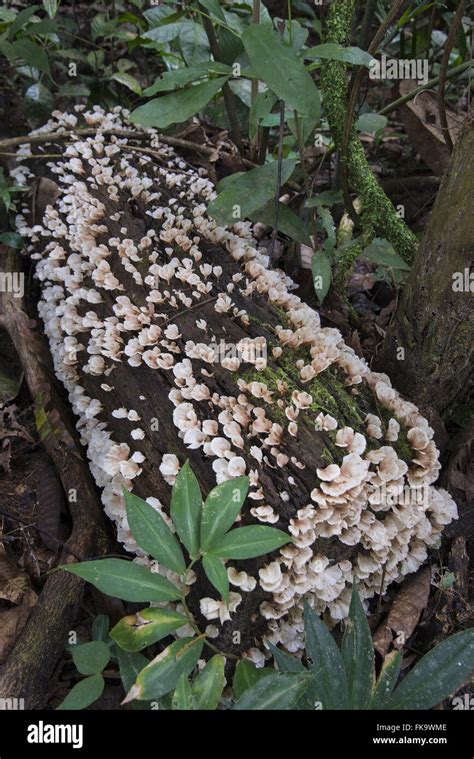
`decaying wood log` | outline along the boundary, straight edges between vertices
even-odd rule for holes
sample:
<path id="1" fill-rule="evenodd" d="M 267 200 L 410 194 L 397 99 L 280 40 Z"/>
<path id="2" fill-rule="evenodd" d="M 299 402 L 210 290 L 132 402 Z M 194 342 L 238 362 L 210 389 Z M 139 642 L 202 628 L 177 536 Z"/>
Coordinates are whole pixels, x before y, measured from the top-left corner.
<path id="1" fill-rule="evenodd" d="M 215 191 L 203 172 L 190 169 L 149 129 L 153 156 L 134 151 L 134 139 L 103 135 L 104 130 L 130 128 L 120 111 L 107 115 L 97 108 L 83 118 L 98 129 L 95 137 L 71 138 L 63 159 L 42 169 L 61 188 L 57 200 L 46 207 L 41 225 L 29 225 L 26 208 L 18 220 L 19 231 L 30 239 L 41 289 L 39 307 L 58 376 L 67 389 L 95 480 L 102 489 L 106 513 L 117 522 L 118 535 L 129 550 L 137 550 L 126 521 L 121 486 L 145 498 L 166 515 L 177 470 L 188 458 L 205 495 L 219 481 L 248 473 L 251 486 L 240 524 L 267 523 L 291 532 L 295 543 L 260 559 L 227 563 L 232 586 L 229 610 L 208 602 L 218 596 L 198 566 L 186 600 L 198 623 L 222 650 L 261 660 L 262 639 L 280 642 L 291 652 L 303 646 L 302 612 L 304 599 L 334 622 L 347 616 L 352 582 L 357 581 L 362 596 L 367 598 L 421 565 L 442 529 L 456 514 L 455 504 L 445 492 L 432 487 L 440 466 L 430 427 L 417 408 L 394 392 L 386 375 L 372 373 L 334 329 L 321 328 L 318 315 L 291 292 L 292 283 L 281 271 L 270 269 L 267 257 L 256 249 L 249 224 L 238 220 L 231 229 L 220 228 L 205 210 Z M 60 115 L 47 126 L 53 130 L 72 121 Z M 28 181 L 27 162 L 17 170 L 22 181 Z"/>
<path id="2" fill-rule="evenodd" d="M 48 351 L 46 341 L 36 332 L 35 327 L 22 308 L 22 301 L 13 292 L 3 291 L 0 296 L 0 327 L 7 331 L 14 344 L 25 373 L 25 380 L 34 403 L 36 421 L 41 441 L 55 466 L 68 500 L 73 525 L 71 533 L 59 557 L 59 563 L 68 563 L 104 553 L 112 542 L 106 531 L 97 491 L 77 442 L 69 409 L 65 408 L 52 383 L 52 366 L 48 367 Z M 52 674 L 67 642 L 69 631 L 73 628 L 82 597 L 83 581 L 70 573 L 58 572 L 49 576 L 29 617 L 25 627 L 0 670 L 0 699 L 23 698 L 27 709 L 46 707 Z M 23 274 L 18 256 L 12 251 L 2 257 L 2 272 Z"/>

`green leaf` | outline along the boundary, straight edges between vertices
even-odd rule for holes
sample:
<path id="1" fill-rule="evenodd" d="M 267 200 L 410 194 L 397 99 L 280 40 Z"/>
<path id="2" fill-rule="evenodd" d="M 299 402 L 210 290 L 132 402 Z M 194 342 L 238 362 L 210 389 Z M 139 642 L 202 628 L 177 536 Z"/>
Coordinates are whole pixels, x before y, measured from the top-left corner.
<path id="1" fill-rule="evenodd" d="M 202 560 L 203 566 L 207 577 L 211 583 L 218 591 L 221 595 L 224 601 L 227 603 L 229 598 L 229 583 L 226 569 L 222 560 L 210 554 L 205 554 Z"/>
<path id="2" fill-rule="evenodd" d="M 226 75 L 232 73 L 229 66 L 209 60 L 191 67 L 185 67 L 164 72 L 162 76 L 152 85 L 144 90 L 143 94 L 147 96 L 151 96 L 160 92 L 169 91 L 185 86 L 211 73 L 216 73 Z"/>
<path id="3" fill-rule="evenodd" d="M 375 238 L 370 245 L 366 247 L 360 257 L 366 259 L 373 261 L 378 264 L 395 269 L 409 270 L 410 266 L 397 254 L 389 241 L 382 238 Z"/>
<path id="4" fill-rule="evenodd" d="M 129 89 L 136 94 L 140 96 L 142 95 L 142 89 L 139 83 L 136 78 L 129 74 L 125 72 L 117 72 L 112 75 L 112 79 L 125 86 Z"/>
<path id="5" fill-rule="evenodd" d="M 208 206 L 207 211 L 212 216 L 222 225 L 233 223 L 237 220 L 244 219 L 265 206 L 275 195 L 278 170 L 278 161 L 273 161 L 236 176 L 228 177 L 224 189 Z M 281 184 L 284 185 L 289 179 L 297 165 L 297 159 L 283 159 L 282 164 L 282 171 Z"/>
<path id="6" fill-rule="evenodd" d="M 170 513 L 180 539 L 188 551 L 192 559 L 196 558 L 199 552 L 200 528 L 202 509 L 202 499 L 199 484 L 187 460 L 179 472 L 172 490 Z"/>
<path id="7" fill-rule="evenodd" d="M 242 35 L 242 41 L 251 63 L 252 69 L 284 103 L 303 115 L 310 115 L 318 119 L 320 114 L 320 98 L 319 93 L 310 75 L 297 55 L 295 50 L 282 40 L 279 34 L 270 27 L 263 25 L 251 24 Z"/>
<path id="8" fill-rule="evenodd" d="M 293 710 L 311 681 L 311 674 L 287 674 L 273 673 L 269 676 L 261 679 L 245 691 L 233 708 L 236 710 Z"/>
<path id="9" fill-rule="evenodd" d="M 172 698 L 172 710 L 196 710 L 197 708 L 196 702 L 194 698 L 188 678 L 186 675 L 182 674 L 179 679 Z"/>
<path id="10" fill-rule="evenodd" d="M 467 680 L 474 670 L 474 628 L 456 634 L 439 644 L 426 654 L 406 676 L 398 686 L 389 701 L 387 707 L 392 710 L 408 709 L 413 710 L 427 710 L 440 703 L 447 697 L 458 689 L 463 682 Z"/>
<path id="11" fill-rule="evenodd" d="M 348 686 L 349 694 L 348 709 L 363 710 L 367 709 L 375 681 L 375 673 L 374 650 L 372 638 L 365 611 L 354 584 L 352 594 L 349 616 L 344 632 L 341 650 Z"/>
<path id="12" fill-rule="evenodd" d="M 4 8 L 0 7 L 0 22 L 9 23 L 13 22 L 18 14 L 16 12 L 8 8 Z"/>
<path id="13" fill-rule="evenodd" d="M 269 647 L 272 653 L 278 668 L 278 671 L 282 673 L 304 673 L 309 670 L 303 665 L 299 659 L 279 649 L 270 642 Z M 303 710 L 314 710 L 316 705 L 319 700 L 319 690 L 314 675 L 304 694 L 298 703 L 298 709 Z"/>
<path id="14" fill-rule="evenodd" d="M 396 685 L 400 671 L 402 660 L 402 653 L 399 651 L 392 651 L 385 657 L 382 668 L 379 675 L 370 700 L 369 709 L 376 710 L 386 709 L 392 692 Z"/>
<path id="15" fill-rule="evenodd" d="M 332 274 L 331 264 L 325 253 L 321 250 L 319 250 L 314 253 L 312 260 L 312 269 L 313 283 L 316 294 L 320 303 L 323 302 L 329 290 L 331 284 Z"/>
<path id="16" fill-rule="evenodd" d="M 225 684 L 224 668 L 226 660 L 222 655 L 214 655 L 199 673 L 193 683 L 192 690 L 198 710 L 216 710 Z"/>
<path id="17" fill-rule="evenodd" d="M 237 663 L 232 684 L 234 694 L 237 699 L 240 699 L 244 692 L 262 679 L 274 674 L 274 670 L 270 668 L 258 668 L 252 663 L 246 660 L 242 660 Z"/>
<path id="18" fill-rule="evenodd" d="M 138 676 L 135 684 L 131 689 L 127 697 L 128 701 L 136 698 L 140 700 L 155 700 L 174 690 L 181 675 L 189 675 L 199 660 L 204 645 L 202 639 L 186 637 L 174 642 L 147 665 Z"/>
<path id="19" fill-rule="evenodd" d="M 180 596 L 180 591 L 164 577 L 151 571 L 145 567 L 129 561 L 117 559 L 104 559 L 76 564 L 61 565 L 59 568 L 77 575 L 89 582 L 102 592 L 125 601 L 141 602 L 152 601 L 165 601 L 178 600 Z"/>
<path id="20" fill-rule="evenodd" d="M 109 631 L 109 627 L 110 625 L 108 616 L 103 614 L 98 614 L 95 618 L 92 625 L 91 632 L 91 636 L 92 640 L 97 641 L 106 641 Z"/>
<path id="21" fill-rule="evenodd" d="M 123 491 L 126 507 L 128 523 L 133 536 L 142 550 L 153 557 L 159 562 L 179 575 L 183 575 L 186 570 L 186 566 L 183 554 L 176 538 L 158 511 L 142 499 L 125 490 Z"/>
<path id="22" fill-rule="evenodd" d="M 200 535 L 200 551 L 212 550 L 214 543 L 228 531 L 234 523 L 238 516 L 247 496 L 249 484 L 249 478 L 243 476 L 228 480 L 220 484 L 211 491 L 204 502 L 202 513 Z"/>
<path id="23" fill-rule="evenodd" d="M 10 375 L 0 371 L 0 408 L 14 399 L 18 394 L 22 384 L 23 376 L 22 374 L 15 376 L 10 376 Z"/>
<path id="24" fill-rule="evenodd" d="M 191 65 L 208 60 L 210 56 L 210 52 L 208 39 L 202 25 L 188 19 L 180 23 L 180 30 L 178 40 L 178 44 L 182 55 L 187 65 Z"/>
<path id="25" fill-rule="evenodd" d="M 103 641 L 94 641 L 75 645 L 71 647 L 71 652 L 74 663 L 78 671 L 84 675 L 92 675 L 100 673 L 106 666 L 110 658 L 110 650 L 107 644 Z"/>
<path id="26" fill-rule="evenodd" d="M 47 74 L 51 73 L 47 55 L 44 49 L 38 44 L 32 40 L 21 38 L 12 43 L 12 47 L 13 53 L 15 57 L 21 58 L 30 66 L 32 66 Z"/>
<path id="27" fill-rule="evenodd" d="M 320 701 L 323 709 L 342 710 L 347 708 L 348 691 L 347 680 L 342 657 L 336 643 L 325 625 L 306 603 L 304 615 L 306 642 L 306 654 L 308 658 L 310 671 L 314 677 L 314 689 L 313 693 L 314 701 Z"/>
<path id="28" fill-rule="evenodd" d="M 38 4 L 33 4 L 23 10 L 19 12 L 9 29 L 8 33 L 8 37 L 11 41 L 15 35 L 18 31 L 24 27 L 39 8 Z"/>
<path id="29" fill-rule="evenodd" d="M 150 607 L 123 618 L 114 626 L 110 633 L 111 638 L 124 650 L 134 652 L 139 651 L 157 642 L 186 624 L 188 620 L 185 616 L 175 611 L 163 608 L 154 608 Z"/>
<path id="30" fill-rule="evenodd" d="M 249 136 L 251 140 L 255 138 L 260 121 L 266 116 L 270 114 L 278 99 L 274 93 L 270 89 L 266 89 L 258 94 L 250 108 L 249 117 Z"/>
<path id="31" fill-rule="evenodd" d="M 317 46 L 309 48 L 303 52 L 304 58 L 312 60 L 316 58 L 322 59 L 337 60 L 356 65 L 363 65 L 369 69 L 371 62 L 375 60 L 371 54 L 357 47 L 345 47 L 336 43 L 324 43 Z"/>
<path id="32" fill-rule="evenodd" d="M 81 710 L 86 708 L 99 698 L 104 690 L 105 682 L 101 674 L 97 674 L 86 678 L 77 683 L 69 692 L 61 704 L 57 708 L 57 710 Z"/>
<path id="33" fill-rule="evenodd" d="M 54 19 L 58 10 L 60 4 L 60 0 L 43 0 L 43 5 L 50 19 Z"/>
<path id="34" fill-rule="evenodd" d="M 200 0 L 200 4 L 208 11 L 210 15 L 215 17 L 218 21 L 225 22 L 225 16 L 223 11 L 220 5 L 218 0 Z"/>
<path id="35" fill-rule="evenodd" d="M 286 533 L 275 528 L 257 525 L 235 529 L 223 536 L 213 547 L 212 552 L 214 556 L 231 559 L 244 559 L 253 558 L 270 553 L 291 541 L 291 537 Z"/>
<path id="36" fill-rule="evenodd" d="M 385 128 L 388 122 L 387 117 L 374 113 L 365 113 L 360 116 L 355 123 L 355 126 L 358 131 L 365 132 L 374 133 Z"/>
<path id="37" fill-rule="evenodd" d="M 118 646 L 117 651 L 117 656 L 122 683 L 125 691 L 127 693 L 136 681 L 138 675 L 149 663 L 145 656 L 139 653 L 126 652 Z"/>
<path id="38" fill-rule="evenodd" d="M 285 204 L 280 202 L 279 204 L 278 223 L 278 230 L 292 239 L 305 245 L 312 246 L 312 243 L 309 230 L 305 223 Z M 268 204 L 254 213 L 248 216 L 254 222 L 259 222 L 274 227 L 275 207 L 274 201 L 270 201 Z"/>
<path id="39" fill-rule="evenodd" d="M 135 109 L 130 115 L 130 121 L 147 127 L 155 127 L 163 129 L 175 123 L 182 123 L 202 110 L 207 103 L 219 92 L 228 77 L 218 77 L 218 78 L 210 80 L 153 100 Z"/>

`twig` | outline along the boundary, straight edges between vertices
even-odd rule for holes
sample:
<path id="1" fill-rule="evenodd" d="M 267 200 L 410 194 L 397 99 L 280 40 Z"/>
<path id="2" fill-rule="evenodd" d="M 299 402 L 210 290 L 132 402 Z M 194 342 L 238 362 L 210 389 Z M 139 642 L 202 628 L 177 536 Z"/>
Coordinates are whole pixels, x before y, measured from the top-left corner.
<path id="1" fill-rule="evenodd" d="M 280 101 L 280 119 L 278 145 L 278 155 L 277 159 L 278 163 L 277 170 L 277 178 L 275 194 L 274 226 L 273 228 L 271 240 L 268 248 L 270 263 L 272 260 L 278 232 L 279 210 L 279 200 L 281 192 L 282 163 L 283 153 L 283 144 L 285 115 L 285 105 L 284 101 Z"/>
<path id="2" fill-rule="evenodd" d="M 251 151 L 250 149 L 251 158 L 258 161 L 259 148 L 262 135 L 261 127 L 257 126 L 255 136 L 251 144 Z M 261 0 L 253 0 L 252 7 L 252 23 L 256 24 L 260 24 L 260 6 Z M 251 104 L 254 105 L 259 92 L 259 81 L 257 78 L 251 80 Z"/>
<path id="3" fill-rule="evenodd" d="M 465 0 L 460 0 L 452 25 L 447 38 L 440 70 L 438 97 L 438 106 L 440 123 L 444 138 L 449 151 L 452 152 L 453 148 L 453 144 L 448 125 L 446 110 L 445 93 L 446 77 L 449 64 L 450 56 L 454 43 L 461 25 L 466 3 Z"/>
<path id="4" fill-rule="evenodd" d="M 429 89 L 437 85 L 441 78 L 438 76 L 431 79 L 425 84 L 420 85 L 378 111 L 378 115 L 387 115 L 415 97 L 421 92 Z M 462 75 L 467 70 L 474 66 L 470 61 L 453 68 L 446 73 L 446 80 Z"/>

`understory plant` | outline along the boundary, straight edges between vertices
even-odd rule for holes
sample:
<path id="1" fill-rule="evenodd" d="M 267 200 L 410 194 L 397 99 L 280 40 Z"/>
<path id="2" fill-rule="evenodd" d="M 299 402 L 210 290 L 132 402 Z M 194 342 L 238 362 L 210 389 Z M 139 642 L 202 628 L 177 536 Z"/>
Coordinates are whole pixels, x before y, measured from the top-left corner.
<path id="1" fill-rule="evenodd" d="M 107 558 L 60 567 L 85 579 L 102 592 L 128 602 L 154 604 L 124 617 L 110 631 L 108 617 L 99 614 L 92 626 L 91 641 L 70 646 L 73 662 L 82 678 L 70 691 L 58 709 L 84 709 L 100 697 L 105 686 L 104 673 L 111 660 L 118 668 L 126 696 L 124 702 L 141 709 L 204 710 L 224 709 L 253 710 L 386 709 L 429 709 L 455 691 L 474 670 L 474 629 L 460 632 L 435 647 L 399 682 L 403 652 L 389 652 L 377 677 L 374 649 L 366 614 L 355 587 L 340 650 L 330 631 L 308 604 L 304 613 L 306 648 L 301 660 L 269 644 L 275 665 L 257 668 L 252 662 L 221 652 L 199 629 L 186 603 L 188 573 L 199 563 L 224 603 L 229 602 L 229 587 L 225 559 L 248 559 L 268 554 L 291 541 L 291 536 L 275 528 L 261 525 L 234 527 L 248 493 L 248 477 L 238 477 L 219 484 L 203 501 L 197 480 L 187 462 L 182 468 L 172 489 L 170 516 L 165 519 L 151 504 L 124 490 L 128 522 L 138 546 L 165 570 L 170 570 L 177 581 L 172 581 L 143 565 L 124 559 Z M 142 652 L 182 630 L 180 635 L 150 660 Z M 231 688 L 226 688 L 226 663 L 234 664 Z"/>

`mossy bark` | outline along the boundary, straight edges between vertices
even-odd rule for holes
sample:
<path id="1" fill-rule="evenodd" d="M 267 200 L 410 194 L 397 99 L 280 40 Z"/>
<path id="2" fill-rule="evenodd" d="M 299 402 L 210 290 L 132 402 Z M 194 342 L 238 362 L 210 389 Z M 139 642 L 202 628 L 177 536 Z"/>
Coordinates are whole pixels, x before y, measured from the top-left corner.
<path id="1" fill-rule="evenodd" d="M 465 399 L 472 387 L 474 347 L 474 316 L 473 303 L 474 281 L 473 267 L 474 261 L 474 119 L 470 118 L 466 123 L 453 155 L 450 167 L 441 185 L 433 211 L 396 313 L 385 340 L 377 365 L 389 374 L 397 388 L 419 403 L 427 403 L 443 414 L 456 402 Z"/>
<path id="2" fill-rule="evenodd" d="M 345 160 L 350 183 L 362 202 L 364 210 L 361 220 L 364 228 L 371 230 L 374 234 L 388 239 L 394 246 L 400 255 L 408 262 L 412 260 L 417 247 L 417 239 L 396 212 L 391 202 L 375 178 L 365 155 L 364 149 L 354 125 L 352 125 Z M 321 75 L 321 83 L 324 99 L 324 108 L 335 144 L 338 150 L 342 149 L 348 102 L 347 91 L 347 64 L 340 61 L 322 60 Z M 347 45 L 350 43 L 350 35 L 356 0 L 333 0 L 330 6 L 325 29 L 325 42 Z"/>

